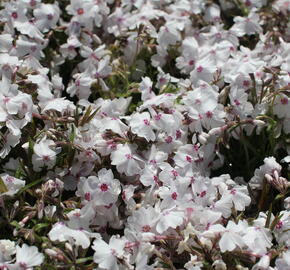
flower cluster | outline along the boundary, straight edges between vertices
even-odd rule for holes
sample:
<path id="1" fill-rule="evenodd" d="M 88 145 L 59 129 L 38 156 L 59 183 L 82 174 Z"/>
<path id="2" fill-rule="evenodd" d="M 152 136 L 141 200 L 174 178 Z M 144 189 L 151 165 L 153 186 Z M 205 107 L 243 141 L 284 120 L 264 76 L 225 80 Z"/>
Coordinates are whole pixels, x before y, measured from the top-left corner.
<path id="1" fill-rule="evenodd" d="M 261 0 L 122 0 L 4 0 L 0 5 L 0 235 L 0 270 L 44 269 L 105 270 L 131 269 L 144 270 L 158 269 L 217 270 L 235 269 L 290 270 L 290 185 L 289 179 L 290 147 L 290 0 L 265 1 Z"/>

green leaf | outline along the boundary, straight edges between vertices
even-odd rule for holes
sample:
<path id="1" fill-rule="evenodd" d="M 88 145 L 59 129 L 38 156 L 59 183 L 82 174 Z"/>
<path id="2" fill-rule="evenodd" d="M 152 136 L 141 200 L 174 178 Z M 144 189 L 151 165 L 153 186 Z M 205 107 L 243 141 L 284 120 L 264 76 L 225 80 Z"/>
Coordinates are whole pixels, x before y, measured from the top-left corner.
<path id="1" fill-rule="evenodd" d="M 268 212 L 266 221 L 265 226 L 265 228 L 269 228 L 270 224 L 271 217 L 272 211 L 272 204 L 271 204 Z"/>
<path id="2" fill-rule="evenodd" d="M 37 232 L 43 228 L 45 228 L 51 225 L 49 224 L 51 223 L 39 223 L 41 224 L 37 224 L 33 227 L 34 231 L 36 231 Z"/>
<path id="3" fill-rule="evenodd" d="M 11 224 L 12 226 L 17 228 L 18 229 L 22 228 L 21 227 L 18 222 L 14 220 L 15 221 L 10 222 L 10 226 Z"/>
<path id="4" fill-rule="evenodd" d="M 17 192 L 17 196 L 19 195 L 30 188 L 42 182 L 42 179 L 38 179 L 26 185 Z"/>
<path id="5" fill-rule="evenodd" d="M 93 259 L 92 255 L 91 257 L 81 258 L 76 260 L 77 265 L 78 264 L 81 264 L 87 262 L 88 261 L 92 261 Z"/>
<path id="6" fill-rule="evenodd" d="M 3 179 L 0 177 L 0 193 L 4 193 L 8 191 L 8 189 L 5 184 Z"/>

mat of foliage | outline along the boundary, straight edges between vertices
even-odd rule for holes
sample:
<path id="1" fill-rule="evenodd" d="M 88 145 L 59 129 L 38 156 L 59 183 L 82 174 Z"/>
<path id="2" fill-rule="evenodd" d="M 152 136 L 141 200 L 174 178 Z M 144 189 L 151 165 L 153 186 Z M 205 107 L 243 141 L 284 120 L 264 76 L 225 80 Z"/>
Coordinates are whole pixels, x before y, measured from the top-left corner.
<path id="1" fill-rule="evenodd" d="M 290 0 L 60 0 L 1 0 L 0 8 L 0 270 L 127 270 L 180 269 L 193 270 L 290 270 L 290 185 L 289 179 L 290 146 Z"/>

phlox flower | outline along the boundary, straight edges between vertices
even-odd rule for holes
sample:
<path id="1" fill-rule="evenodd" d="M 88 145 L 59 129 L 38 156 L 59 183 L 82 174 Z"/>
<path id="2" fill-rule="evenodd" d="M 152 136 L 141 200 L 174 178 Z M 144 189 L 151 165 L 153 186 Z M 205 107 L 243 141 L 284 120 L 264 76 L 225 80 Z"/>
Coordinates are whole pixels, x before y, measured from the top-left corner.
<path id="1" fill-rule="evenodd" d="M 137 174 L 141 171 L 143 163 L 143 161 L 135 152 L 134 146 L 127 144 L 121 145 L 123 144 L 119 144 L 116 150 L 111 153 L 111 155 L 112 165 L 116 165 L 117 169 L 120 173 L 124 173 L 129 176 L 131 176 Z"/>
<path id="2" fill-rule="evenodd" d="M 232 26 L 230 30 L 238 36 L 251 35 L 255 34 L 256 33 L 261 33 L 262 31 L 262 29 L 260 25 L 259 24 L 259 15 L 253 10 L 252 10 L 249 15 L 248 17 L 242 17 L 238 16 L 234 18 L 234 20 L 235 24 Z"/>
<path id="3" fill-rule="evenodd" d="M 4 195 L 12 196 L 18 192 L 21 188 L 25 186 L 25 181 L 14 177 L 4 173 L 0 175 L 1 178 L 8 191 L 6 192 L 2 192 L 0 195 L 1 198 Z"/>
<path id="4" fill-rule="evenodd" d="M 239 221 L 237 225 L 232 221 L 230 220 L 227 225 L 226 228 L 222 234 L 222 236 L 219 242 L 219 245 L 221 252 L 232 251 L 237 248 L 242 248 L 246 245 L 242 237 L 244 230 L 247 229 L 248 225 L 246 221 Z"/>
<path id="5" fill-rule="evenodd" d="M 48 139 L 47 140 L 45 136 L 42 140 L 37 143 L 36 142 L 33 148 L 34 152 L 32 156 L 33 169 L 36 171 L 41 171 L 42 167 L 46 167 L 49 169 L 53 168 L 54 164 L 55 166 L 57 151 L 58 153 L 59 149 L 55 149 L 55 145 L 54 141 Z"/>
<path id="6" fill-rule="evenodd" d="M 82 177 L 78 185 L 78 189 L 76 193 L 77 195 L 82 197 L 83 201 L 86 202 L 92 201 L 94 205 L 109 205 L 116 202 L 117 198 L 121 191 L 120 182 L 116 179 L 114 179 L 114 176 L 111 170 L 108 170 L 104 168 L 99 171 L 97 176 L 90 176 L 87 178 Z"/>
<path id="7" fill-rule="evenodd" d="M 112 270 L 118 270 L 120 269 L 118 265 L 118 259 L 120 259 L 124 256 L 125 239 L 119 237 L 115 235 L 113 235 L 110 239 L 109 243 L 107 243 L 101 239 L 98 239 L 94 240 L 92 247 L 95 251 L 94 256 L 94 262 L 96 262 L 101 269 Z"/>
<path id="8" fill-rule="evenodd" d="M 23 244 L 20 248 L 20 246 L 16 246 L 16 261 L 14 264 L 8 265 L 9 269 L 12 270 L 17 270 L 21 269 L 29 270 L 33 270 L 34 266 L 37 266 L 42 264 L 44 260 L 44 255 L 37 250 L 39 249 L 35 246 L 28 246 L 27 244 Z"/>
<path id="9" fill-rule="evenodd" d="M 51 241 L 56 241 L 63 242 L 68 241 L 69 243 L 73 245 L 80 246 L 85 249 L 89 247 L 90 245 L 90 238 L 89 233 L 86 233 L 86 231 L 78 229 L 79 230 L 72 229 L 68 227 L 67 227 L 64 223 L 60 222 L 55 224 L 54 225 L 48 234 L 49 237 Z M 94 234 L 97 235 L 98 237 L 98 234 Z"/>
<path id="10" fill-rule="evenodd" d="M 141 113 L 136 113 L 131 116 L 130 122 L 130 126 L 133 133 L 141 137 L 143 137 L 148 141 L 154 141 L 155 139 L 155 134 L 152 127 L 150 114 L 147 112 L 143 112 Z"/>

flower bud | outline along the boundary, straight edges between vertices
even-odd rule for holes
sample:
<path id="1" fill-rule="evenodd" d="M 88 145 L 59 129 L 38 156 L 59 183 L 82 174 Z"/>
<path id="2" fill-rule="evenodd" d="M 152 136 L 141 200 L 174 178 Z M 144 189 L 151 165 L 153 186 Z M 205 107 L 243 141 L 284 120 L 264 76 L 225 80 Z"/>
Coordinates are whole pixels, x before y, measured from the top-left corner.
<path id="1" fill-rule="evenodd" d="M 254 121 L 253 119 L 253 124 L 259 127 L 261 127 L 265 125 L 266 123 L 264 121 L 255 119 Z"/>
<path id="2" fill-rule="evenodd" d="M 47 248 L 47 249 L 44 250 L 44 251 L 48 256 L 53 257 L 57 257 L 58 254 L 55 250 Z"/>

